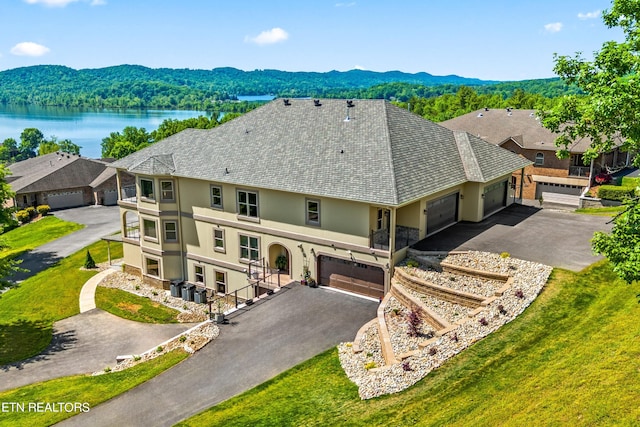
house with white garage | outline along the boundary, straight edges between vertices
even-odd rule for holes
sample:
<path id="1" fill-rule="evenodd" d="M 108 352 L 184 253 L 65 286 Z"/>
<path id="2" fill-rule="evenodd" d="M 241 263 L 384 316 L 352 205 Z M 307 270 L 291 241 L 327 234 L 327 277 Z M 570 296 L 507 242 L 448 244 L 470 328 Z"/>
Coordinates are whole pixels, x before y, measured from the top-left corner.
<path id="1" fill-rule="evenodd" d="M 153 284 L 167 288 L 172 280 L 185 280 L 209 289 L 213 293 L 228 294 L 266 276 L 277 267 L 281 275 L 296 281 L 309 275 L 320 284 L 378 298 L 387 293 L 394 265 L 405 257 L 407 247 L 460 221 L 479 221 L 516 201 L 510 178 L 532 162 L 465 132 L 454 132 L 382 100 L 279 99 L 210 130 L 187 129 L 113 163 L 118 175 L 135 174 L 135 185 L 119 185 L 125 268 Z"/>
<path id="2" fill-rule="evenodd" d="M 7 167 L 11 173 L 6 179 L 15 195 L 13 199 L 6 202 L 9 206 L 14 206 L 21 209 L 30 206 L 49 205 L 52 210 L 95 204 L 116 205 L 118 198 L 115 171 L 107 166 L 107 162 L 64 152 L 55 152 L 14 163 Z M 123 182 L 128 178 L 123 173 L 122 178 Z"/>

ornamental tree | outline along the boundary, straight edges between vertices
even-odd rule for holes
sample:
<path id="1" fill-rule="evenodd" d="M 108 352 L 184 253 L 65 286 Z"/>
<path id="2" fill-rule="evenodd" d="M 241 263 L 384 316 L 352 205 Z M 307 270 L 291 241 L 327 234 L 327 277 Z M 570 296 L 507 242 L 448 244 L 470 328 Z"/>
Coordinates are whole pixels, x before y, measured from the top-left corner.
<path id="1" fill-rule="evenodd" d="M 624 42 L 607 41 L 595 54 L 592 61 L 585 60 L 579 52 L 572 56 L 555 56 L 554 72 L 568 84 L 577 86 L 585 94 L 578 96 L 565 96 L 553 110 L 540 112 L 543 126 L 559 134 L 555 142 L 560 148 L 559 157 L 569 157 L 569 146 L 583 138 L 590 138 L 591 144 L 584 156 L 586 164 L 619 144 L 622 150 L 637 153 L 640 146 L 640 0 L 613 0 L 611 8 L 603 12 L 603 21 L 608 27 L 622 29 L 624 36 Z M 611 234 L 597 232 L 592 241 L 593 251 L 607 257 L 618 275 L 627 282 L 640 279 L 640 207 L 637 197 L 626 202 L 626 210 L 614 219 L 615 224 Z M 640 156 L 635 156 L 634 164 L 640 167 Z"/>

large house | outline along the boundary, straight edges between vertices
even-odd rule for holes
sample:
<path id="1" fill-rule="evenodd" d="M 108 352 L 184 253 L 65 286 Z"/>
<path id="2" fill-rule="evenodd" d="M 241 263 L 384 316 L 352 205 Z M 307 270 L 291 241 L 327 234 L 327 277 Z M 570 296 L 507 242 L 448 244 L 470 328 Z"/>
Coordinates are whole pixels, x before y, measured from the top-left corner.
<path id="1" fill-rule="evenodd" d="M 523 189 L 522 197 L 526 199 L 540 199 L 543 192 L 579 195 L 589 184 L 589 178 L 601 172 L 606 172 L 621 165 L 630 165 L 629 153 L 621 153 L 618 147 L 608 153 L 603 153 L 593 163 L 593 172 L 590 164 L 585 165 L 583 156 L 590 144 L 590 139 L 584 138 L 569 147 L 570 158 L 560 159 L 555 155 L 559 149 L 554 142 L 558 135 L 543 127 L 534 110 L 503 109 L 490 109 L 486 108 L 439 123 L 450 130 L 464 131 L 529 159 L 533 164 L 525 168 L 524 183 L 520 182 L 520 177 L 516 173 L 513 178 L 514 187 Z"/>
<path id="2" fill-rule="evenodd" d="M 84 157 L 59 151 L 32 158 L 9 165 L 10 174 L 6 179 L 15 195 L 13 199 L 5 202 L 7 205 L 22 209 L 30 206 L 49 205 L 51 209 L 61 209 L 92 204 L 115 205 L 118 199 L 116 178 L 114 169 L 107 167 L 107 162 Z M 123 182 L 132 177 L 127 177 L 123 174 L 121 178 Z"/>
<path id="3" fill-rule="evenodd" d="M 135 186 L 119 185 L 125 269 L 142 275 L 146 282 L 167 288 L 172 280 L 186 280 L 219 293 L 231 293 L 255 280 L 264 280 L 276 266 L 291 280 L 302 280 L 306 273 L 322 284 L 378 298 L 386 294 L 394 265 L 404 258 L 410 245 L 461 220 L 479 221 L 515 201 L 514 192 L 509 184 L 513 172 L 524 169 L 530 162 L 515 154 L 466 133 L 451 131 L 382 100 L 342 100 L 278 99 L 211 130 L 185 130 L 111 164 L 121 173 L 136 174 Z"/>

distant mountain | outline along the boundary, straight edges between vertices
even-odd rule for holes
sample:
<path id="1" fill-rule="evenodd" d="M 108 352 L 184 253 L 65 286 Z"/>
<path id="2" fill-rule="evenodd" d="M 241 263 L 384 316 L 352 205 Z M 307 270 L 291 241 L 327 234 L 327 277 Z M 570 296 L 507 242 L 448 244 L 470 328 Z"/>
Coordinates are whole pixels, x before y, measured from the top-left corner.
<path id="1" fill-rule="evenodd" d="M 482 86 L 498 83 L 497 81 L 489 81 L 452 75 L 446 76 L 436 76 L 423 72 L 412 74 L 398 71 L 380 72 L 361 70 L 318 72 L 290 72 L 270 69 L 247 71 L 227 67 L 208 70 L 176 69 L 163 68 L 154 69 L 136 65 L 124 65 L 95 69 L 76 70 L 65 66 L 42 65 L 12 69 L 0 72 L 0 104 L 30 104 L 91 107 L 190 108 L 207 108 L 210 102 L 232 98 L 237 95 L 252 95 L 273 94 L 279 96 L 323 96 L 333 91 L 358 90 L 390 83 L 401 83 L 425 86 L 452 85 Z"/>

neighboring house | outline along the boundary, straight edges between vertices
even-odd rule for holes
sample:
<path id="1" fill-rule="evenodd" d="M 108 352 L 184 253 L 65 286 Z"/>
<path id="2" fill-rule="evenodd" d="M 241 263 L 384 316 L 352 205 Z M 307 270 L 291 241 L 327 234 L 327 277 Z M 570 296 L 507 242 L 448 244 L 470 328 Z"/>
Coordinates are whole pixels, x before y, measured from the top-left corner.
<path id="1" fill-rule="evenodd" d="M 524 157 L 534 163 L 524 169 L 523 199 L 539 199 L 544 192 L 578 195 L 589 185 L 591 165 L 585 165 L 583 155 L 590 145 L 590 139 L 582 139 L 569 147 L 570 157 L 566 159 L 558 159 L 556 153 L 559 149 L 554 142 L 558 135 L 543 127 L 534 110 L 500 109 L 483 109 L 440 123 L 444 127 L 452 130 L 465 131 Z M 626 165 L 631 164 L 627 153 L 621 153 L 617 146 L 612 152 L 600 155 L 593 163 L 593 176 L 601 172 L 607 172 L 608 168 L 615 168 L 621 164 Z M 512 184 L 516 189 L 521 187 L 521 175 L 514 174 Z"/>
<path id="2" fill-rule="evenodd" d="M 394 265 L 405 257 L 408 246 L 461 220 L 476 222 L 514 202 L 514 193 L 508 185 L 512 173 L 529 165 L 530 161 L 463 132 L 453 132 L 382 100 L 276 100 L 211 130 L 185 130 L 111 164 L 118 172 L 136 174 L 136 187 L 119 186 L 125 269 L 142 275 L 146 282 L 167 288 L 171 280 L 186 280 L 225 294 L 246 286 L 252 273 L 263 275 L 285 257 L 283 273 L 294 280 L 302 279 L 306 269 L 319 283 L 379 298 L 386 294 Z"/>
<path id="3" fill-rule="evenodd" d="M 11 174 L 7 176 L 7 181 L 16 194 L 13 200 L 7 201 L 7 204 L 21 209 L 30 206 L 49 205 L 51 209 L 59 209 L 94 204 L 110 204 L 115 205 L 117 201 L 117 184 L 115 172 L 112 168 L 107 168 L 106 162 L 61 152 L 56 152 L 28 159 L 8 166 Z"/>

